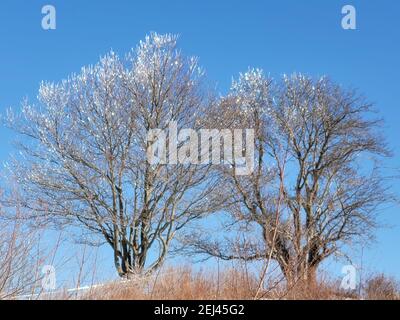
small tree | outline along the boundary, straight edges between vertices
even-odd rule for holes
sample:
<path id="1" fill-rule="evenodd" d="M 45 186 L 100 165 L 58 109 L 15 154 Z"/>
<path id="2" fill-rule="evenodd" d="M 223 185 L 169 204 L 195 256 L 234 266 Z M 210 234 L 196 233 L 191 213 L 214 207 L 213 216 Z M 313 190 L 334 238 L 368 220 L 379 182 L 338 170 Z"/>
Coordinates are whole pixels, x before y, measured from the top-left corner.
<path id="1" fill-rule="evenodd" d="M 15 215 L 5 211 L 0 205 L 0 300 L 9 299 L 14 299 L 19 295 L 32 293 L 32 292 L 42 280 L 42 274 L 40 274 L 39 266 L 44 260 L 44 254 L 39 248 L 39 243 L 38 236 L 39 230 L 36 225 L 33 226 L 24 224 L 18 219 L 19 211 L 17 208 Z"/>
<path id="2" fill-rule="evenodd" d="M 9 115 L 9 124 L 22 135 L 19 145 L 22 156 L 9 167 L 22 189 L 23 206 L 36 215 L 43 215 L 55 222 L 77 225 L 101 236 L 113 249 L 115 267 L 121 276 L 155 270 L 164 261 L 169 246 L 176 232 L 189 222 L 217 209 L 222 200 L 217 191 L 212 176 L 208 175 L 209 166 L 150 164 L 146 156 L 151 146 L 147 138 L 150 129 L 168 130 L 169 121 L 177 121 L 180 127 L 196 128 L 197 120 L 209 103 L 202 81 L 202 73 L 195 58 L 186 58 L 176 48 L 177 36 L 152 34 L 122 60 L 113 51 L 105 56 L 96 65 L 83 68 L 80 73 L 58 83 L 43 83 L 40 88 L 38 106 L 23 102 L 22 116 Z M 148 258 L 150 252 L 154 258 L 151 262 Z"/>
<path id="3" fill-rule="evenodd" d="M 256 133 L 255 171 L 250 176 L 238 177 L 230 171 L 224 170 L 224 178 L 234 199 L 234 203 L 228 211 L 243 230 L 249 230 L 241 241 L 234 239 L 223 245 L 219 240 L 211 241 L 209 237 L 200 234 L 188 236 L 186 240 L 195 252 L 217 256 L 222 259 L 273 260 L 278 264 L 289 285 L 293 285 L 298 281 L 315 282 L 317 268 L 323 260 L 339 251 L 342 245 L 351 243 L 361 238 L 369 239 L 376 224 L 377 208 L 389 199 L 384 177 L 380 174 L 377 159 L 388 154 L 384 140 L 377 130 L 380 122 L 370 118 L 371 105 L 353 91 L 347 91 L 325 78 L 317 80 L 301 75 L 285 77 L 280 85 L 273 86 L 260 70 L 251 70 L 234 83 L 230 95 L 222 100 L 213 121 L 227 123 L 234 120 L 237 126 L 254 128 Z M 262 237 L 256 236 L 258 230 Z"/>

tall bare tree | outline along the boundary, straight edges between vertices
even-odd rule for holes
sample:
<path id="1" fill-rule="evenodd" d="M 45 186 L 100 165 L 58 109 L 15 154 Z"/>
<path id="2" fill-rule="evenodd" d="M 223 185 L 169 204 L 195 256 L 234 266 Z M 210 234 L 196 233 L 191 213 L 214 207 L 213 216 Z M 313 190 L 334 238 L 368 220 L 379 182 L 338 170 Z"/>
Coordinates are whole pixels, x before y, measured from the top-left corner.
<path id="1" fill-rule="evenodd" d="M 23 136 L 18 142 L 21 154 L 9 168 L 22 189 L 23 206 L 36 215 L 43 215 L 58 223 L 75 224 L 101 236 L 113 249 L 115 266 L 120 276 L 128 276 L 133 273 L 151 272 L 162 264 L 175 233 L 191 221 L 218 209 L 222 199 L 218 194 L 213 176 L 208 174 L 210 166 L 183 164 L 153 164 L 148 161 L 147 154 L 151 145 L 147 138 L 150 129 L 168 130 L 170 121 L 177 121 L 179 128 L 196 128 L 199 118 L 210 102 L 196 58 L 184 57 L 176 47 L 177 37 L 172 35 L 159 35 L 154 33 L 149 36 L 122 60 L 112 52 L 102 58 L 96 65 L 83 68 L 80 73 L 58 83 L 43 83 L 40 88 L 38 105 L 23 103 L 22 115 L 9 114 L 9 124 Z"/>
<path id="2" fill-rule="evenodd" d="M 354 91 L 345 89 L 325 78 L 316 80 L 302 75 L 285 76 L 281 83 L 271 83 L 260 70 L 250 70 L 233 83 L 232 90 L 228 97 L 223 98 L 211 121 L 222 123 L 234 122 L 238 126 L 254 128 L 256 133 L 256 166 L 252 175 L 241 177 L 234 176 L 233 171 L 224 170 L 224 182 L 231 186 L 226 188 L 235 200 L 229 211 L 234 220 L 241 225 L 241 231 L 246 230 L 244 238 L 230 238 L 225 242 L 199 234 L 186 237 L 186 241 L 193 252 L 206 254 L 225 259 L 265 260 L 270 258 L 278 264 L 289 285 L 304 279 L 307 283 L 315 281 L 317 268 L 323 260 L 339 251 L 343 245 L 348 245 L 358 240 L 372 237 L 379 209 L 389 198 L 388 188 L 379 169 L 379 158 L 389 155 L 383 138 L 379 132 L 380 121 L 373 118 L 371 105 Z"/>

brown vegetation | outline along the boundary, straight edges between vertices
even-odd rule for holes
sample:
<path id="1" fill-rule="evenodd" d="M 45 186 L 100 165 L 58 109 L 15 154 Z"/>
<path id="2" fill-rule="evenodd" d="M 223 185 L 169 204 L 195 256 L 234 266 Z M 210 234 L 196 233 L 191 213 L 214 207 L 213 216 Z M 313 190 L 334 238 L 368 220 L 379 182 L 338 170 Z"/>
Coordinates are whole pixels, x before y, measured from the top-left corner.
<path id="1" fill-rule="evenodd" d="M 190 267 L 182 267 L 178 268 L 168 268 L 161 274 L 146 278 L 139 278 L 121 282 L 116 282 L 90 289 L 85 293 L 79 296 L 78 299 L 109 300 L 214 300 L 251 300 L 255 299 L 258 287 L 258 277 L 245 271 L 241 268 L 232 267 L 220 272 L 204 271 L 195 271 Z M 399 299 L 399 290 L 395 285 L 395 281 L 381 275 L 366 281 L 367 290 L 360 294 L 340 290 L 340 282 L 332 280 L 320 280 L 312 286 L 305 282 L 301 282 L 289 289 L 282 283 L 274 287 L 263 288 L 257 300 L 331 300 L 376 299 L 388 300 Z"/>
<path id="2" fill-rule="evenodd" d="M 382 274 L 378 274 L 378 275 L 371 277 L 366 281 L 366 285 L 364 290 L 366 299 L 371 300 L 396 300 L 400 299 L 400 288 L 399 284 L 395 279 L 391 277 L 387 277 L 386 275 Z"/>

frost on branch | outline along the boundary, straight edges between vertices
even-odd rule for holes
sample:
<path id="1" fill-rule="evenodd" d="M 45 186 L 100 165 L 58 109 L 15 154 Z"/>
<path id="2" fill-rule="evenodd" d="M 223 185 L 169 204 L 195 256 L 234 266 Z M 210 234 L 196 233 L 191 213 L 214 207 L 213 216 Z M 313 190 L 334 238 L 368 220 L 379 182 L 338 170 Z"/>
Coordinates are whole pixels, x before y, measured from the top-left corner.
<path id="1" fill-rule="evenodd" d="M 57 83 L 42 82 L 36 104 L 24 102 L 21 115 L 9 114 L 9 125 L 21 134 L 19 144 L 21 153 L 9 167 L 12 175 L 22 189 L 23 205 L 31 213 L 44 216 L 58 224 L 67 223 L 83 227 L 94 237 L 108 243 L 113 250 L 115 267 L 121 276 L 155 270 L 162 264 L 175 233 L 191 221 L 219 208 L 222 200 L 216 189 L 215 178 L 205 174 L 210 168 L 178 165 L 173 167 L 165 165 L 150 166 L 146 159 L 148 130 L 152 128 L 164 129 L 171 120 L 176 120 L 182 126 L 195 128 L 199 118 L 209 103 L 202 80 L 202 73 L 196 58 L 186 57 L 177 48 L 177 37 L 173 35 L 160 35 L 153 33 L 122 59 L 112 51 L 100 59 L 98 63 L 82 68 L 80 72 Z"/>

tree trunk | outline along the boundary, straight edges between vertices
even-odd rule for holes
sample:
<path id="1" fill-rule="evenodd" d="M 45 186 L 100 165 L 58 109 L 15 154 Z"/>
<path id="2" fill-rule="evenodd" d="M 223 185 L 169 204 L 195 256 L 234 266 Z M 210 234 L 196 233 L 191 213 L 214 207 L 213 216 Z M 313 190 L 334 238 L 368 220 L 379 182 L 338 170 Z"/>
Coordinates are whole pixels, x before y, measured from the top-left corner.
<path id="1" fill-rule="evenodd" d="M 315 266 L 308 266 L 308 267 L 305 278 L 306 282 L 306 285 L 307 289 L 311 290 L 316 287 L 317 283 L 317 277 L 316 279 L 317 273 L 317 267 Z"/>

